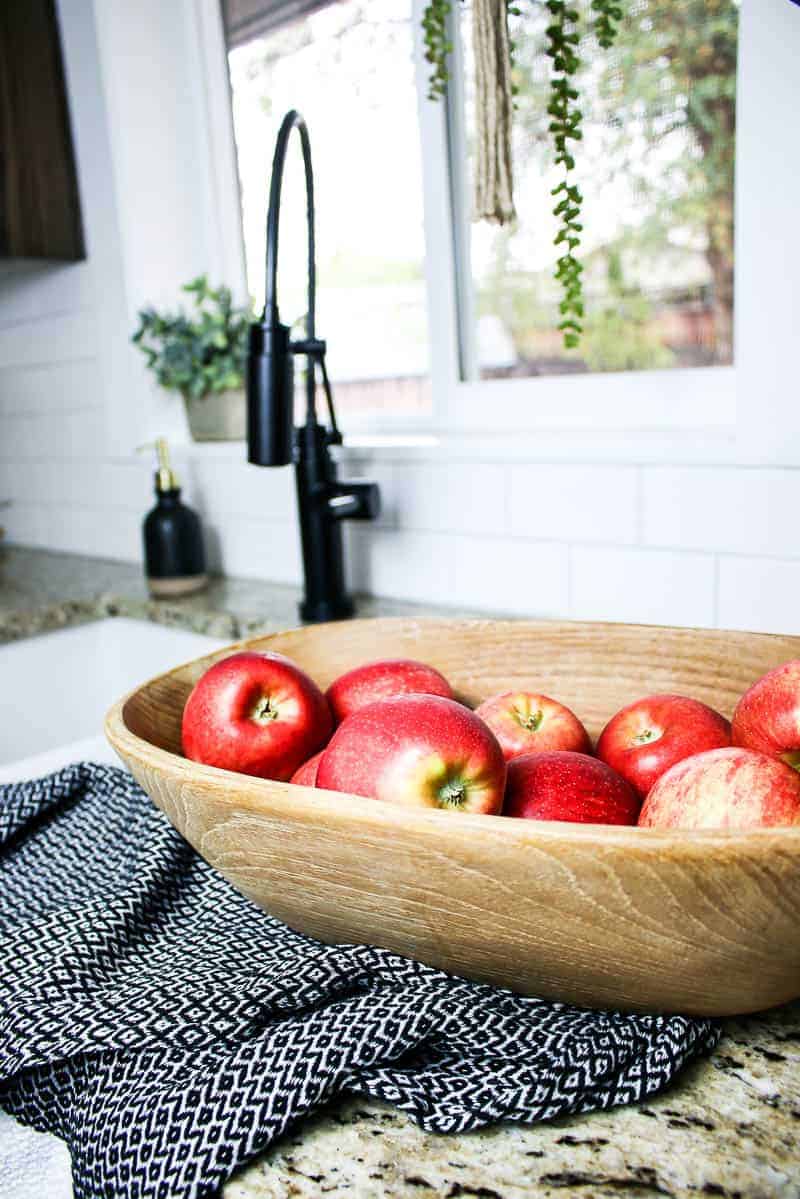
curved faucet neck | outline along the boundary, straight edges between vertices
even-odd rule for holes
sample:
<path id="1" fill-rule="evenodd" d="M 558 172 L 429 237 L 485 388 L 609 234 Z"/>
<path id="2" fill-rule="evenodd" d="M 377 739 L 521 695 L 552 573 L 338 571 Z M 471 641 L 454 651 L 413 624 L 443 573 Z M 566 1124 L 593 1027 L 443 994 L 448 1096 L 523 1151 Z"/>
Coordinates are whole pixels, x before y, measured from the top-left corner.
<path id="1" fill-rule="evenodd" d="M 311 341 L 315 336 L 316 275 L 314 201 L 314 185 L 309 136 L 305 121 L 299 112 L 292 110 L 285 115 L 280 127 L 273 158 L 267 222 L 265 303 L 263 321 L 267 324 L 277 324 L 279 320 L 277 297 L 277 277 L 279 234 L 279 221 L 282 185 L 287 147 L 292 130 L 297 129 L 300 139 L 304 166 L 306 197 L 306 219 L 308 248 L 306 338 Z M 313 370 L 309 370 L 312 380 L 311 389 L 313 393 Z"/>

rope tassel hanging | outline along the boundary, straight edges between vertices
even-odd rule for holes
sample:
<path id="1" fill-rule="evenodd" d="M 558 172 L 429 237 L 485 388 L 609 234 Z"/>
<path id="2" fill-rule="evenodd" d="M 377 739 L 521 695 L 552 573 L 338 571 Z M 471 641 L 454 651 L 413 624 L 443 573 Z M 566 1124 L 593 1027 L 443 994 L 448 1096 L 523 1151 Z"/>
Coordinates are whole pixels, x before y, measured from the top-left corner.
<path id="1" fill-rule="evenodd" d="M 473 48 L 475 64 L 475 84 L 476 158 L 474 207 L 476 220 L 486 220 L 502 225 L 514 219 L 511 131 L 513 107 L 510 69 L 510 52 L 506 0 L 472 0 Z"/>

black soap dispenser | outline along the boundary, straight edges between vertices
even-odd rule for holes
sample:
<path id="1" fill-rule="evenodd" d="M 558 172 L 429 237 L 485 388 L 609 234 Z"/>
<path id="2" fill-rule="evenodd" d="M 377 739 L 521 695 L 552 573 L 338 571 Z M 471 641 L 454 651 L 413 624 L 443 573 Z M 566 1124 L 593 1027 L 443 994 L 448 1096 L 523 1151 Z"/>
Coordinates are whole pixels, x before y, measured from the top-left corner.
<path id="1" fill-rule="evenodd" d="M 202 590 L 208 582 L 201 523 L 197 514 L 181 501 L 178 481 L 170 464 L 168 443 L 163 437 L 154 442 L 158 460 L 155 481 L 156 506 L 147 514 L 143 524 L 145 566 L 150 594 L 155 598 L 183 596 Z M 154 448 L 145 445 L 141 449 Z"/>

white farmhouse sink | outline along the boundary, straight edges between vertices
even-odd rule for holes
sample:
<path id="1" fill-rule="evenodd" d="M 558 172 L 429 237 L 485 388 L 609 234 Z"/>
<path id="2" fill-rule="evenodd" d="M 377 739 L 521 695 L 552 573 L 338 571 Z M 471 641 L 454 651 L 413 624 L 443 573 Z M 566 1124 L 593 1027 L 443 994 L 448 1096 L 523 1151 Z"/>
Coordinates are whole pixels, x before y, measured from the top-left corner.
<path id="1" fill-rule="evenodd" d="M 145 679 L 224 644 L 221 640 L 192 632 L 124 618 L 112 618 L 0 645 L 0 782 L 38 776 L 80 758 L 118 762 L 106 744 L 102 733 L 103 717 L 113 701 Z"/>

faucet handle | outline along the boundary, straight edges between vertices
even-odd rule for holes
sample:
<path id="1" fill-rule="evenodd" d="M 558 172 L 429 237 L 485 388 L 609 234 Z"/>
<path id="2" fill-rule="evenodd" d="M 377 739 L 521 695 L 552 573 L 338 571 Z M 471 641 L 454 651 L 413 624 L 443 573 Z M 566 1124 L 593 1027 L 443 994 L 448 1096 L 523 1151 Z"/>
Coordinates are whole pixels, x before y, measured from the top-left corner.
<path id="1" fill-rule="evenodd" d="M 337 480 L 327 500 L 328 511 L 336 519 L 374 520 L 380 515 L 381 505 L 379 485 L 374 482 L 362 480 Z"/>

